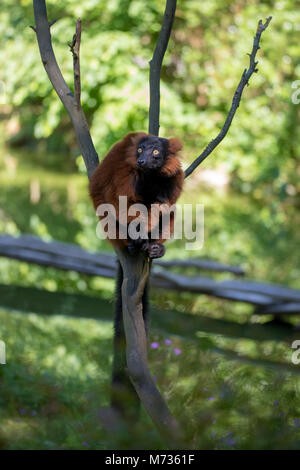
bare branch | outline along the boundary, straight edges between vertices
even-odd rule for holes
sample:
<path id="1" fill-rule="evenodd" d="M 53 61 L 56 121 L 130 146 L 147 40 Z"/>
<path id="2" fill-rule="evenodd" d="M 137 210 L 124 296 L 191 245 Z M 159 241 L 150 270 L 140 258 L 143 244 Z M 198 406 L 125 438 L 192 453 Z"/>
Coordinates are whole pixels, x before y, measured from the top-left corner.
<path id="1" fill-rule="evenodd" d="M 172 28 L 176 9 L 177 0 L 167 0 L 161 29 L 152 59 L 150 61 L 150 74 L 149 78 L 150 92 L 149 121 L 149 133 L 155 135 L 159 134 L 160 95 L 160 77 L 163 58 L 166 51 Z"/>
<path id="2" fill-rule="evenodd" d="M 55 24 L 57 21 L 57 19 L 52 20 L 49 24 L 50 29 L 51 27 L 51 26 Z"/>
<path id="3" fill-rule="evenodd" d="M 210 142 L 201 154 L 187 169 L 185 172 L 185 177 L 188 177 L 200 164 L 203 160 L 209 156 L 216 147 L 225 137 L 230 127 L 236 111 L 239 106 L 243 91 L 246 85 L 249 85 L 249 79 L 251 78 L 252 74 L 258 72 L 257 66 L 258 62 L 255 60 L 257 51 L 260 47 L 259 45 L 262 32 L 267 28 L 272 18 L 271 16 L 266 19 L 265 24 L 261 20 L 259 21 L 256 34 L 254 38 L 252 51 L 249 55 L 249 68 L 244 70 L 240 81 L 233 98 L 231 107 L 223 126 L 217 137 Z"/>
<path id="4" fill-rule="evenodd" d="M 72 43 L 68 44 L 72 53 L 73 57 L 74 82 L 75 97 L 77 106 L 78 110 L 81 105 L 80 101 L 81 91 L 80 64 L 80 53 L 81 31 L 81 20 L 79 17 L 76 24 L 76 33 L 74 34 Z"/>
<path id="5" fill-rule="evenodd" d="M 51 41 L 50 26 L 53 22 L 49 24 L 47 13 L 45 0 L 33 0 L 34 12 L 36 27 L 32 27 L 36 32 L 39 47 L 42 61 L 49 78 L 55 90 L 67 111 L 71 119 L 77 137 L 78 143 L 86 165 L 88 176 L 90 179 L 99 162 L 98 156 L 92 141 L 85 115 L 80 105 L 78 106 L 75 98 L 64 79 L 56 60 Z"/>

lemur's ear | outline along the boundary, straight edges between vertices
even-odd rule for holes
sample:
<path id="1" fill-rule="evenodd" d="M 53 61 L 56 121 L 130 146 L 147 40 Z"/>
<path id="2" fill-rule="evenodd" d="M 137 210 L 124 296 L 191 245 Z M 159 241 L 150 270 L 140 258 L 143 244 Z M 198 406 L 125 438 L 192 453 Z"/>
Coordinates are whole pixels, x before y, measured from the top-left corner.
<path id="1" fill-rule="evenodd" d="M 126 135 L 123 140 L 129 145 L 137 145 L 138 141 L 143 137 L 147 135 L 146 133 L 142 132 L 131 132 Z"/>
<path id="2" fill-rule="evenodd" d="M 122 145 L 123 143 L 123 150 L 127 164 L 134 168 L 136 168 L 136 153 L 137 145 L 139 141 L 141 138 L 146 136 L 147 134 L 143 132 L 134 132 L 126 135 L 123 140 Z"/>
<path id="3" fill-rule="evenodd" d="M 170 139 L 169 140 L 169 153 L 174 154 L 175 154 L 181 150 L 183 146 L 182 142 L 177 138 L 172 138 Z"/>

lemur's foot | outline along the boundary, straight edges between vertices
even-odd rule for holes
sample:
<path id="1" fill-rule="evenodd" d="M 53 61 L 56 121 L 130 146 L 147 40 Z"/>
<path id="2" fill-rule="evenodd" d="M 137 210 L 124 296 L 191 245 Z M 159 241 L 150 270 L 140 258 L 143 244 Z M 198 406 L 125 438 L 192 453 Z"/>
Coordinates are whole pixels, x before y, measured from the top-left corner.
<path id="1" fill-rule="evenodd" d="M 153 259 L 162 257 L 163 256 L 164 256 L 166 249 L 164 245 L 158 242 L 150 242 L 149 244 L 148 251 L 147 249 L 149 258 Z"/>
<path id="2" fill-rule="evenodd" d="M 147 252 L 149 246 L 149 242 L 147 239 L 137 238 L 139 239 L 131 240 L 130 241 L 128 247 L 128 252 L 133 255 L 138 253 L 141 252 Z"/>

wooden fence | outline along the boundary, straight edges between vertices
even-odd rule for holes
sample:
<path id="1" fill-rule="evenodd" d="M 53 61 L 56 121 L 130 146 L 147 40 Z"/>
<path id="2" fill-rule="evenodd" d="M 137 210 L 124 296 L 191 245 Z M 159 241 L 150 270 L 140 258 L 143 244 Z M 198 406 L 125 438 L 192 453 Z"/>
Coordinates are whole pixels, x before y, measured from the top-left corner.
<path id="1" fill-rule="evenodd" d="M 154 260 L 151 278 L 151 285 L 160 288 L 193 293 L 210 295 L 219 298 L 248 303 L 254 305 L 256 314 L 271 314 L 276 316 L 300 314 L 300 291 L 279 285 L 248 280 L 240 278 L 246 273 L 239 267 L 226 265 L 213 261 L 199 258 L 186 260 Z M 64 270 L 70 270 L 89 275 L 110 278 L 115 277 L 116 263 L 116 258 L 114 254 L 98 252 L 94 253 L 84 250 L 77 245 L 64 243 L 56 241 L 47 242 L 37 237 L 30 235 L 23 235 L 19 237 L 15 237 L 8 235 L 0 235 L 0 256 L 6 257 L 44 266 L 49 266 Z M 173 272 L 173 267 L 183 271 L 187 268 L 193 268 L 200 271 L 226 272 L 241 277 L 222 281 L 199 275 L 191 275 Z"/>

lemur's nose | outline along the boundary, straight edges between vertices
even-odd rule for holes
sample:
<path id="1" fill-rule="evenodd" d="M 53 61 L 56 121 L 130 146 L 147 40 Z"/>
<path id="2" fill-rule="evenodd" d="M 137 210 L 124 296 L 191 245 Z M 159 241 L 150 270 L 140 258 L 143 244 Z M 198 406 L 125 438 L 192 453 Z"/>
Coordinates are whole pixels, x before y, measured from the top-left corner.
<path id="1" fill-rule="evenodd" d="M 137 162 L 139 166 L 142 166 L 140 167 L 144 166 L 145 162 L 145 160 L 143 159 L 139 159 Z"/>

